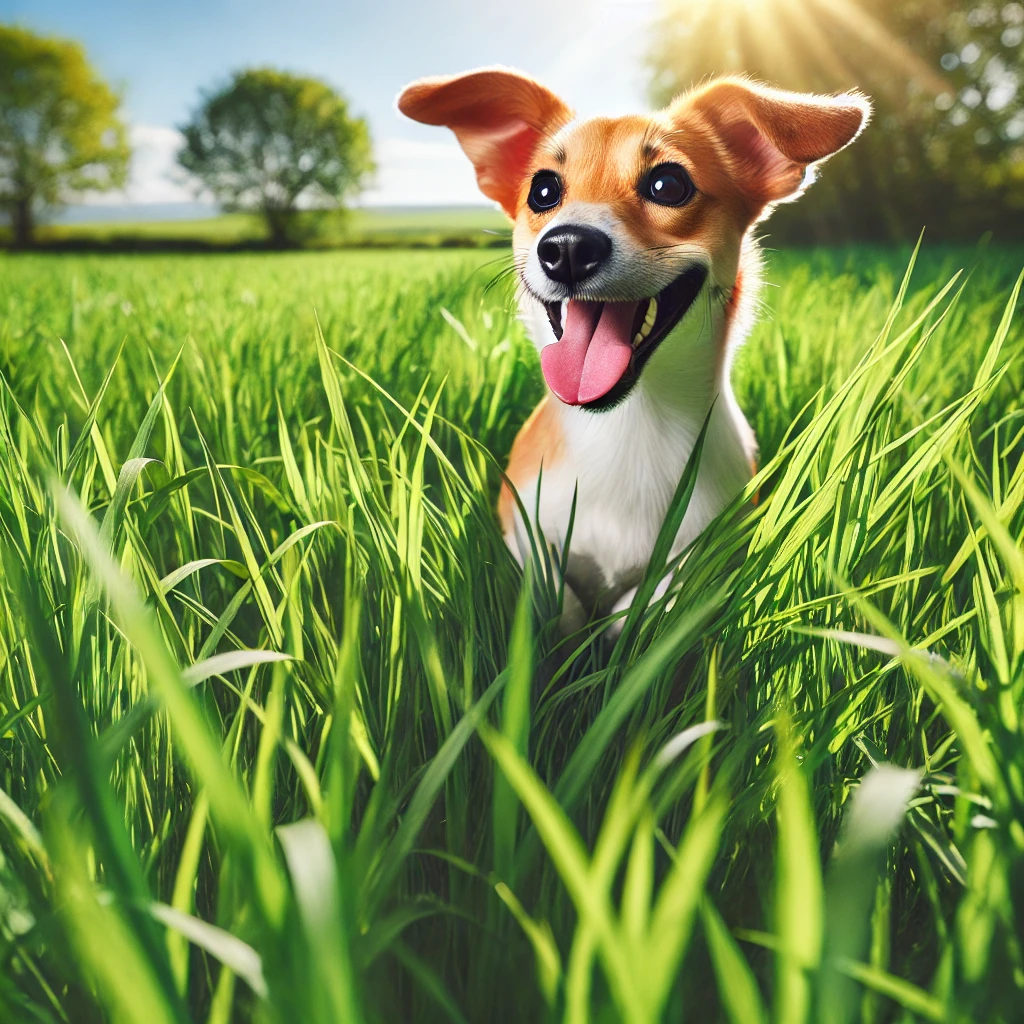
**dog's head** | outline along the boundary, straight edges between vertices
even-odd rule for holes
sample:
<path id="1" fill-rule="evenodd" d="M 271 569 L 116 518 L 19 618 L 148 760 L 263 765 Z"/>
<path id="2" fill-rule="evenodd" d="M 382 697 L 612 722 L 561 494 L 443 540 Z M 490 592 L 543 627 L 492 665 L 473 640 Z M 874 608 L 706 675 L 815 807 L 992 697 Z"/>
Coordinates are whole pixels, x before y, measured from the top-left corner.
<path id="1" fill-rule="evenodd" d="M 451 128 L 475 168 L 480 191 L 497 202 L 514 222 L 513 243 L 525 303 L 545 312 L 535 336 L 548 386 L 563 402 L 597 410 L 612 406 L 629 394 L 653 352 L 674 334 L 701 294 L 729 295 L 735 280 L 741 246 L 747 230 L 777 203 L 797 196 L 809 181 L 814 165 L 849 144 L 861 130 L 871 108 L 859 95 L 827 97 L 779 92 L 739 79 L 718 80 L 680 97 L 666 109 L 650 115 L 576 121 L 564 102 L 529 76 L 507 69 L 496 68 L 414 82 L 398 97 L 399 110 L 417 121 Z"/>

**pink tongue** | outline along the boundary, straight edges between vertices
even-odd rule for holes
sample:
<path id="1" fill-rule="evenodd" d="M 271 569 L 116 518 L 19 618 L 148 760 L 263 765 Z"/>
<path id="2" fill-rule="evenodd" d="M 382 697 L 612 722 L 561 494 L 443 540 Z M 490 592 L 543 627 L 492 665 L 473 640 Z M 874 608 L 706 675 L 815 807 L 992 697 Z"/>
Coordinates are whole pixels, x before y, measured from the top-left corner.
<path id="1" fill-rule="evenodd" d="M 624 375 L 632 355 L 631 332 L 638 302 L 613 302 L 601 303 L 570 300 L 566 310 L 562 338 L 541 351 L 542 371 L 551 390 L 565 403 L 575 405 L 593 402 L 607 394 Z"/>

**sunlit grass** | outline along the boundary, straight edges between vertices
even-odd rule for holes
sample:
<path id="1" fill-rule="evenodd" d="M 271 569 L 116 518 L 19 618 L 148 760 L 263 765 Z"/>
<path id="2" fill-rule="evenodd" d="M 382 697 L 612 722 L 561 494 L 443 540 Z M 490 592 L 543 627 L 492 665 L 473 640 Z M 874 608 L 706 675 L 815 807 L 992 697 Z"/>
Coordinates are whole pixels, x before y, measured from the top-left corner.
<path id="1" fill-rule="evenodd" d="M 153 258 L 8 257 L 0 260 L 0 1015 L 18 1021 L 730 1021 L 1016 1021 L 1024 995 L 1020 940 L 1024 867 L 1024 512 L 1024 336 L 1012 316 L 1022 252 L 925 249 L 907 282 L 910 254 L 864 249 L 769 255 L 768 313 L 736 366 L 738 395 L 763 445 L 757 507 L 738 501 L 686 555 L 667 601 L 628 622 L 616 647 L 585 633 L 563 642 L 543 551 L 524 586 L 493 521 L 500 465 L 540 389 L 535 357 L 514 319 L 502 254 L 425 253 Z"/>

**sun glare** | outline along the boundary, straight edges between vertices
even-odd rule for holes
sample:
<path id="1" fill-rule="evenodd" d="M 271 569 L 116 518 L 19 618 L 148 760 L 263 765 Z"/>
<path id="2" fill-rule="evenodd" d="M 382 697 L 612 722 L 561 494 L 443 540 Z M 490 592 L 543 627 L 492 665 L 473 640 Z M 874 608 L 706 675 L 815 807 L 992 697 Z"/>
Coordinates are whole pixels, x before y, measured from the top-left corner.
<path id="1" fill-rule="evenodd" d="M 924 89 L 936 95 L 950 91 L 946 80 L 906 44 L 854 0 L 678 0 L 679 17 L 694 27 L 694 44 L 702 48 L 716 46 L 723 71 L 743 72 L 753 67 L 778 70 L 780 79 L 801 79 L 807 89 L 824 82 L 831 88 L 847 87 L 864 80 L 864 67 L 851 68 L 845 46 L 838 45 L 836 39 L 845 39 L 856 45 L 861 57 L 878 68 L 880 80 L 886 77 L 885 72 L 898 71 L 901 78 L 912 78 Z"/>

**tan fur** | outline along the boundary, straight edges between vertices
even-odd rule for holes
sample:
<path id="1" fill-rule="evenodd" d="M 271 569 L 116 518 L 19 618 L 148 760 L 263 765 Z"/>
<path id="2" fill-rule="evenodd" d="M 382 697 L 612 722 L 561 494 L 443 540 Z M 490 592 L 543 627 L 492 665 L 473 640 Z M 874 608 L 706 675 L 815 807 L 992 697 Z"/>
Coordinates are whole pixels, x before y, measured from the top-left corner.
<path id="1" fill-rule="evenodd" d="M 539 403 L 520 430 L 514 441 L 505 475 L 517 491 L 524 489 L 529 480 L 536 477 L 543 467 L 550 469 L 556 468 L 564 456 L 564 437 L 552 396 L 547 396 Z M 498 502 L 498 515 L 504 533 L 508 534 L 514 529 L 515 502 L 507 484 L 503 479 Z"/>
<path id="2" fill-rule="evenodd" d="M 571 118 L 572 112 L 559 98 L 528 76 L 507 68 L 491 68 L 460 75 L 422 79 L 405 89 L 398 100 L 399 111 L 420 122 L 450 127 L 474 165 L 481 191 L 500 204 L 510 217 L 515 216 L 524 167 L 542 137 L 555 130 Z"/>

